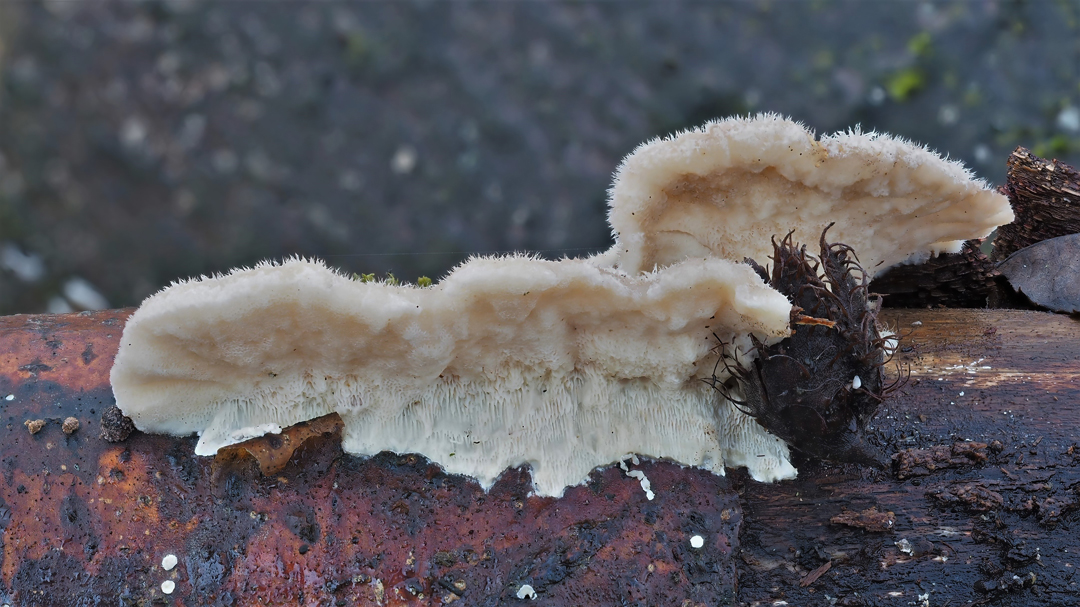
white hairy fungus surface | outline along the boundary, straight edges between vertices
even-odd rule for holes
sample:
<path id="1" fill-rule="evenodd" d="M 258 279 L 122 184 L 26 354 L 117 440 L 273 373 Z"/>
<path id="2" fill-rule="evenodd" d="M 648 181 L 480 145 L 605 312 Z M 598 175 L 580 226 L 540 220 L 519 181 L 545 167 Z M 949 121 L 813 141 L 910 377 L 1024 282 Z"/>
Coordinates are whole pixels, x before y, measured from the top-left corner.
<path id="1" fill-rule="evenodd" d="M 354 281 L 316 262 L 297 259 L 173 285 L 146 300 L 127 322 L 111 376 L 118 407 L 143 431 L 180 435 L 200 433 L 196 454 L 208 455 L 248 437 L 337 411 L 344 421 L 343 448 L 353 454 L 420 453 L 452 472 L 474 476 L 486 488 L 507 468 L 529 463 L 537 493 L 560 496 L 566 486 L 582 483 L 594 467 L 617 462 L 626 452 L 670 459 L 723 474 L 723 466 L 747 466 L 753 478 L 766 481 L 794 477 L 786 446 L 701 381 L 715 371 L 717 337 L 748 352 L 750 333 L 771 342 L 787 335 L 790 302 L 765 284 L 748 266 L 712 257 L 681 262 L 652 273 L 632 275 L 583 260 L 548 261 L 518 256 L 469 260 L 432 288 Z"/>
<path id="2" fill-rule="evenodd" d="M 170 571 L 176 566 L 178 562 L 178 558 L 173 554 L 167 554 L 162 560 L 161 567 L 166 571 Z"/>
<path id="3" fill-rule="evenodd" d="M 609 219 L 617 244 L 602 259 L 632 273 L 650 270 L 691 257 L 713 256 L 741 261 L 746 256 L 765 264 L 772 252 L 771 240 L 794 229 L 794 240 L 815 246 L 824 228 L 835 221 L 828 240 L 851 245 L 871 276 L 899 263 L 923 261 L 933 254 L 958 251 L 962 241 L 987 236 L 996 226 L 1011 222 L 1013 216 L 1007 199 L 973 176 L 964 166 L 902 139 L 880 133 L 842 132 L 818 138 L 802 125 L 771 113 L 750 117 L 712 121 L 699 128 L 643 144 L 622 162 L 610 193 Z"/>

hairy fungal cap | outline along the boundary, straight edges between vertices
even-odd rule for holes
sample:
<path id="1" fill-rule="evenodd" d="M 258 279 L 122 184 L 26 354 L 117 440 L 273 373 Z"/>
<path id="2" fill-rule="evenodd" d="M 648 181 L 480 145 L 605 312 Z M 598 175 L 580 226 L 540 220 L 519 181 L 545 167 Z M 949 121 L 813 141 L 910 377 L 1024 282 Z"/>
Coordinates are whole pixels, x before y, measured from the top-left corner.
<path id="1" fill-rule="evenodd" d="M 796 242 L 815 242 L 826 226 L 835 222 L 829 238 L 853 247 L 871 278 L 888 267 L 908 261 L 923 261 L 936 252 L 957 252 L 963 240 L 986 236 L 996 227 L 1014 219 L 1007 199 L 960 165 L 902 139 L 879 133 L 841 132 L 818 139 L 802 125 L 772 114 L 710 122 L 699 128 L 643 144 L 622 162 L 610 193 L 609 220 L 618 242 L 604 257 L 629 273 L 646 271 L 692 257 L 713 256 L 737 260 L 751 258 L 763 261 L 771 254 L 771 238 L 793 231 Z"/>
<path id="2" fill-rule="evenodd" d="M 343 448 L 354 454 L 370 455 L 385 450 L 426 455 L 450 472 L 475 476 L 487 488 L 504 469 L 530 463 L 537 493 L 560 496 L 566 486 L 583 482 L 594 467 L 617 462 L 626 452 L 670 459 L 723 474 L 723 465 L 747 466 L 755 479 L 772 480 L 794 476 L 786 445 L 718 395 L 705 381 L 716 368 L 716 337 L 750 351 L 750 334 L 772 343 L 788 334 L 789 300 L 765 284 L 749 266 L 711 257 L 688 260 L 648 274 L 631 275 L 584 260 L 547 261 L 517 256 L 472 259 L 429 288 L 350 280 L 317 262 L 297 259 L 176 284 L 147 299 L 127 322 L 111 378 L 118 406 L 142 430 L 180 435 L 200 433 L 196 453 L 206 455 L 248 437 L 337 411 L 345 422 Z"/>

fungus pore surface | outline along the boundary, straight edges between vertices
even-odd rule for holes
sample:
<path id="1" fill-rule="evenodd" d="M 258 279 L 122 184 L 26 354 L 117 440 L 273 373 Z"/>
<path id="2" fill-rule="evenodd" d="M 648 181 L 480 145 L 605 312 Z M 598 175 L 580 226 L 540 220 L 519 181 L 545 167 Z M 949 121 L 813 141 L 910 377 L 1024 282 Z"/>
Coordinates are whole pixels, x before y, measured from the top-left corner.
<path id="1" fill-rule="evenodd" d="M 853 247 L 871 276 L 894 264 L 953 248 L 956 242 L 983 236 L 1012 217 L 1007 200 L 953 162 L 891 136 L 850 132 L 817 139 L 805 127 L 771 114 L 724 120 L 641 146 L 622 163 L 611 191 L 609 219 L 617 237 L 613 249 L 589 259 L 547 261 L 523 256 L 470 259 L 432 287 L 353 281 L 318 262 L 297 259 L 174 284 L 147 299 L 128 321 L 111 376 L 118 407 L 143 431 L 200 435 L 195 452 L 209 456 L 222 447 L 335 411 L 344 419 L 343 449 L 365 456 L 385 451 L 422 453 L 451 472 L 471 475 L 487 488 L 505 468 L 529 464 L 538 494 L 561 495 L 566 486 L 582 482 L 593 468 L 635 453 L 702 467 L 722 475 L 724 466 L 746 466 L 754 478 L 765 481 L 793 477 L 786 443 L 769 434 L 708 384 L 727 380 L 720 355 L 750 360 L 757 344 L 773 344 L 790 334 L 791 303 L 742 260 L 769 258 L 773 237 L 794 231 L 795 240 L 816 239 L 831 222 L 830 238 Z"/>

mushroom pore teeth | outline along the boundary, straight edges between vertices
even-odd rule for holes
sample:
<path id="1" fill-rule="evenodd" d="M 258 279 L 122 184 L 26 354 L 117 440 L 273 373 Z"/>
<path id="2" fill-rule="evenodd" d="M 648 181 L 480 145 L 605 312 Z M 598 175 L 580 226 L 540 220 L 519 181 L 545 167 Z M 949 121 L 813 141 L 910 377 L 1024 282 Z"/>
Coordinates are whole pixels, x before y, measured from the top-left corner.
<path id="1" fill-rule="evenodd" d="M 799 452 L 814 458 L 882 467 L 881 453 L 866 441 L 865 428 L 883 400 L 899 386 L 899 380 L 886 384 L 882 366 L 887 362 L 886 341 L 877 323 L 878 300 L 869 299 L 867 274 L 859 265 L 850 246 L 827 243 L 825 231 L 820 237 L 820 255 L 817 259 L 806 253 L 806 247 L 795 244 L 790 233 L 778 243 L 774 240 L 771 273 L 751 260 L 747 262 L 775 288 L 793 300 L 791 336 L 771 345 L 754 340 L 755 359 L 745 362 L 728 357 L 725 367 L 739 384 L 743 395 L 736 405 Z M 713 384 L 726 389 L 722 381 Z"/>
<path id="2" fill-rule="evenodd" d="M 724 466 L 746 466 L 756 480 L 794 477 L 785 440 L 808 454 L 848 461 L 874 461 L 862 429 L 889 388 L 883 384 L 884 345 L 866 289 L 868 274 L 985 234 L 1013 218 L 1007 200 L 959 165 L 902 139 L 853 131 L 818 138 L 802 125 L 772 114 L 719 120 L 639 147 L 620 164 L 608 203 L 614 247 L 591 258 L 548 261 L 520 255 L 469 259 L 438 283 L 414 286 L 345 277 L 319 262 L 295 259 L 174 284 L 147 299 L 127 322 L 111 375 L 117 406 L 141 431 L 201 435 L 195 451 L 209 455 L 226 445 L 336 411 L 344 419 L 343 448 L 367 456 L 384 450 L 421 453 L 451 472 L 472 475 L 487 487 L 507 467 L 531 465 L 538 493 L 554 495 L 629 452 L 669 459 L 722 474 Z M 821 257 L 811 258 L 793 240 L 822 236 Z M 771 256 L 772 272 L 737 261 Z M 826 244 L 822 230 L 834 221 L 831 237 L 852 246 Z M 795 232 L 770 248 L 769 238 L 793 227 Z M 855 265 L 852 248 L 858 250 L 867 272 Z"/>

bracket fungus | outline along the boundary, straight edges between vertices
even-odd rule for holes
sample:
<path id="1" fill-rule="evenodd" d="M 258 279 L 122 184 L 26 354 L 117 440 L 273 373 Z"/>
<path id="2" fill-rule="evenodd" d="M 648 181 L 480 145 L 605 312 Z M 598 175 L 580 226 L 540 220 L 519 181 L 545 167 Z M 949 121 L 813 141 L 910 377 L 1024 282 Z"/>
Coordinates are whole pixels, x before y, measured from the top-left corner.
<path id="1" fill-rule="evenodd" d="M 1014 216 L 1006 199 L 957 162 L 946 160 L 925 148 L 890 135 L 852 130 L 818 138 L 804 126 L 771 113 L 754 117 L 719 120 L 675 136 L 642 144 L 621 163 L 610 191 L 609 221 L 617 239 L 607 258 L 629 273 L 644 271 L 689 257 L 713 256 L 730 259 L 766 259 L 772 252 L 771 239 L 792 232 L 795 242 L 815 242 L 828 225 L 836 223 L 829 237 L 854 249 L 871 277 L 896 264 L 923 261 L 940 252 L 958 252 L 964 240 L 986 236 L 997 226 L 1011 222 Z"/>
<path id="2" fill-rule="evenodd" d="M 632 452 L 723 473 L 725 466 L 746 466 L 755 480 L 770 481 L 794 476 L 787 446 L 709 384 L 727 380 L 723 356 L 745 359 L 791 335 L 792 302 L 742 259 L 766 259 L 774 234 L 821 234 L 826 224 L 837 222 L 833 236 L 853 246 L 875 270 L 985 234 L 1011 217 L 1006 200 L 958 165 L 896 138 L 848 133 L 817 140 L 801 126 L 772 115 L 723 120 L 640 147 L 622 165 L 611 193 L 610 219 L 617 236 L 614 248 L 593 258 L 549 261 L 519 255 L 471 258 L 431 287 L 352 280 L 316 261 L 293 259 L 174 284 L 147 299 L 128 321 L 111 376 L 118 407 L 143 431 L 200 436 L 195 453 L 206 455 L 251 437 L 336 411 L 344 421 L 343 449 L 362 456 L 387 451 L 424 454 L 449 472 L 471 475 L 487 488 L 505 468 L 530 464 L 537 493 L 554 496 L 585 480 L 594 467 L 616 463 Z"/>

